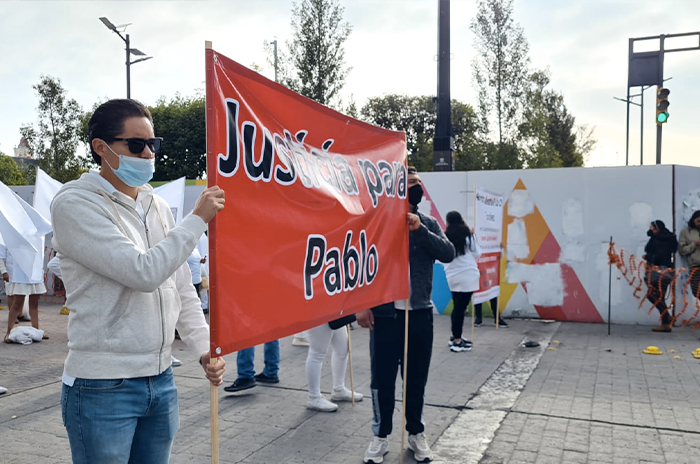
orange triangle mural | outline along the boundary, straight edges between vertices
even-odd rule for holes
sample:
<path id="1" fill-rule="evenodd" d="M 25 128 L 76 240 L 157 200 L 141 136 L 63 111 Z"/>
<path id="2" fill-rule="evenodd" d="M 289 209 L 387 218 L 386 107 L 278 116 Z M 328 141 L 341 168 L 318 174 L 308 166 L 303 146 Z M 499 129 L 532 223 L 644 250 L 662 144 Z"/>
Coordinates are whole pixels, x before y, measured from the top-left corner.
<path id="1" fill-rule="evenodd" d="M 517 221 L 522 221 L 525 227 L 529 249 L 528 256 L 513 261 L 525 264 L 559 263 L 561 248 L 535 203 L 532 212 L 520 218 L 509 215 L 510 197 L 504 208 L 503 243 L 507 244 L 509 227 Z M 564 284 L 564 302 L 559 306 L 544 306 L 534 305 L 540 317 L 544 319 L 553 319 L 563 321 L 602 322 L 603 320 L 572 267 L 566 264 L 561 264 L 562 276 Z M 504 252 L 501 264 L 501 300 L 500 307 L 504 308 L 512 297 L 519 284 L 528 292 L 528 284 L 510 283 L 505 280 L 508 258 Z M 523 182 L 520 178 L 512 191 L 522 191 L 529 196 Z"/>

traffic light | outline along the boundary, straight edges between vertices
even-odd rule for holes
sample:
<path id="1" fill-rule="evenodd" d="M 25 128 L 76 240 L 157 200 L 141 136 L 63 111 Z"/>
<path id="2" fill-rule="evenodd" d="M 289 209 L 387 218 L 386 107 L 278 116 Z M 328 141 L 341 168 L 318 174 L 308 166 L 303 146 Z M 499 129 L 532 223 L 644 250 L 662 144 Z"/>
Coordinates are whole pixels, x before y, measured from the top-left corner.
<path id="1" fill-rule="evenodd" d="M 657 91 L 656 112 L 656 121 L 659 126 L 667 122 L 669 115 L 667 109 L 670 103 L 668 101 L 668 96 L 670 93 L 669 89 L 660 87 Z"/>

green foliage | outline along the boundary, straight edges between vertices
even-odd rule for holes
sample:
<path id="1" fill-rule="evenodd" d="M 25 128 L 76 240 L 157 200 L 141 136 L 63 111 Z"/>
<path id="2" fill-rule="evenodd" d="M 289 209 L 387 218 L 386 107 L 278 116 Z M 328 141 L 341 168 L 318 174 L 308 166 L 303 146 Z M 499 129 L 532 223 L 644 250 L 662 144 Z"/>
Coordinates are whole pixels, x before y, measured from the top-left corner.
<path id="1" fill-rule="evenodd" d="M 437 107 L 431 96 L 412 97 L 404 95 L 392 94 L 387 96 L 370 98 L 360 111 L 361 119 L 384 128 L 406 132 L 408 164 L 413 165 L 420 171 L 424 172 L 433 170 L 433 143 L 437 113 Z M 472 170 L 481 169 L 483 165 L 481 145 L 477 139 L 476 115 L 472 107 L 459 101 L 452 100 L 452 117 L 456 151 L 456 165 L 458 170 Z"/>
<path id="2" fill-rule="evenodd" d="M 20 133 L 26 138 L 33 157 L 38 160 L 40 168 L 53 178 L 64 183 L 79 177 L 87 161 L 76 154 L 79 141 L 78 135 L 82 111 L 76 100 L 67 98 L 66 91 L 62 86 L 59 79 L 48 76 L 42 76 L 40 82 L 33 86 L 39 98 L 37 126 L 31 125 L 23 125 L 20 129 Z"/>
<path id="3" fill-rule="evenodd" d="M 302 0 L 300 4 L 293 3 L 291 24 L 294 32 L 294 37 L 291 43 L 287 42 L 288 54 L 278 52 L 279 60 L 278 69 L 280 82 L 296 92 L 329 107 L 338 96 L 339 92 L 343 87 L 350 68 L 345 67 L 345 55 L 344 44 L 352 29 L 348 22 L 343 21 L 344 8 L 340 5 L 339 0 Z M 271 49 L 268 43 L 268 53 Z"/>
<path id="4" fill-rule="evenodd" d="M 15 161 L 11 157 L 7 156 L 2 152 L 0 150 L 0 181 L 6 185 L 26 185 L 27 181 L 22 171 Z"/>
<path id="5" fill-rule="evenodd" d="M 495 115 L 498 126 L 498 138 L 499 144 L 512 139 L 516 136 L 517 123 L 521 114 L 529 65 L 529 46 L 524 36 L 523 28 L 513 20 L 513 0 L 479 0 L 477 13 L 471 24 L 471 28 L 474 33 L 477 56 L 473 63 L 473 80 L 478 90 L 479 100 L 479 112 L 483 122 L 483 130 L 486 135 L 489 131 L 488 124 L 489 118 Z"/>
<path id="6" fill-rule="evenodd" d="M 524 165 L 524 157 L 523 153 L 515 143 L 509 142 L 500 143 L 486 142 L 484 149 L 484 169 L 491 170 L 523 169 Z"/>
<path id="7" fill-rule="evenodd" d="M 94 103 L 91 110 L 83 112 L 79 117 L 78 134 L 78 138 L 85 148 L 85 157 L 87 161 L 86 164 L 94 168 L 98 168 L 98 165 L 94 161 L 92 157 L 90 148 L 88 126 L 89 128 L 89 121 L 95 111 L 106 99 Z"/>
<path id="8" fill-rule="evenodd" d="M 470 25 L 476 37 L 477 58 L 473 63 L 473 79 L 478 90 L 480 119 L 478 127 L 484 146 L 484 169 L 509 169 L 582 166 L 586 157 L 592 150 L 596 142 L 587 126 L 576 127 L 574 117 L 565 106 L 563 95 L 547 88 L 549 81 L 548 72 L 538 71 L 531 73 L 529 69 L 529 47 L 522 27 L 513 20 L 514 0 L 478 0 L 478 13 Z M 498 124 L 497 144 L 490 142 L 489 122 L 493 117 Z"/>
<path id="9" fill-rule="evenodd" d="M 156 157 L 156 168 L 153 181 L 172 180 L 185 176 L 189 179 L 201 178 L 206 170 L 206 126 L 205 122 L 206 112 L 205 100 L 203 96 L 187 97 L 177 95 L 168 102 L 162 96 L 154 107 L 149 107 L 154 123 L 155 134 L 164 138 L 161 154 Z"/>
<path id="10" fill-rule="evenodd" d="M 529 81 L 531 86 L 526 93 L 526 108 L 519 128 L 522 144 L 526 153 L 527 167 L 531 168 L 548 167 L 566 167 L 583 166 L 584 158 L 596 144 L 590 132 L 581 136 L 588 139 L 579 141 L 574 116 L 570 114 L 564 102 L 562 94 L 546 88 L 549 83 L 549 75 L 541 70 L 531 74 Z"/>
<path id="11" fill-rule="evenodd" d="M 206 171 L 206 125 L 205 120 L 206 114 L 205 97 L 200 91 L 194 97 L 184 97 L 178 94 L 168 102 L 163 96 L 157 101 L 155 106 L 148 107 L 153 119 L 155 135 L 164 138 L 160 154 L 156 156 L 156 166 L 153 181 L 170 181 L 184 176 L 190 179 L 201 178 Z M 80 127 L 79 131 L 80 139 L 85 145 L 89 154 L 88 122 L 94 111 L 102 102 L 98 102 L 94 105 L 92 110 L 82 114 L 80 118 Z"/>

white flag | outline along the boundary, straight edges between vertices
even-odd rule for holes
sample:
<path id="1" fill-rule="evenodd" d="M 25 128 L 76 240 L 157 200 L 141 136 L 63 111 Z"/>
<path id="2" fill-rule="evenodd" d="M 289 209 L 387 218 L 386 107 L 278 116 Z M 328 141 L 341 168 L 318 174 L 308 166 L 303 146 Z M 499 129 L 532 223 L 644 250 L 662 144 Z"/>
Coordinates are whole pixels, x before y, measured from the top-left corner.
<path id="1" fill-rule="evenodd" d="M 176 225 L 181 223 L 183 219 L 184 200 L 185 190 L 185 178 L 184 176 L 176 180 L 163 185 L 154 189 L 154 193 L 162 197 L 169 204 L 175 220 Z"/>
<path id="2" fill-rule="evenodd" d="M 52 178 L 41 169 L 37 168 L 37 172 L 34 193 L 33 207 L 45 218 L 51 223 L 50 206 L 53 199 L 63 185 L 62 183 Z"/>
<path id="3" fill-rule="evenodd" d="M 5 245 L 11 253 L 16 264 L 25 275 L 31 276 L 32 280 L 42 281 L 43 271 L 43 256 L 44 236 L 52 230 L 50 223 L 28 204 L 7 187 L 4 183 L 0 182 L 0 235 Z M 37 266 L 36 261 L 42 263 Z"/>

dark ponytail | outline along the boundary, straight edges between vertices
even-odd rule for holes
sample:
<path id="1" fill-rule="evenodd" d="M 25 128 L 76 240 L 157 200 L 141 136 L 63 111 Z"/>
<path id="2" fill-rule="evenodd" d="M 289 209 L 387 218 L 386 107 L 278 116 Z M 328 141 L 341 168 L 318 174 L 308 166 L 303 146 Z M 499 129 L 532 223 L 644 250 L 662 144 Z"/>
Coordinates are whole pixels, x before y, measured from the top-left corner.
<path id="1" fill-rule="evenodd" d="M 467 250 L 472 248 L 472 244 L 473 236 L 471 231 L 464 221 L 460 213 L 456 211 L 450 211 L 446 217 L 447 227 L 445 233 L 447 237 L 454 246 L 456 251 L 456 255 L 459 256 L 466 254 Z"/>

